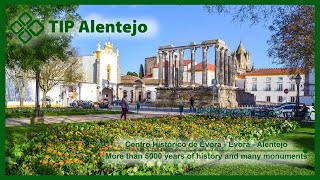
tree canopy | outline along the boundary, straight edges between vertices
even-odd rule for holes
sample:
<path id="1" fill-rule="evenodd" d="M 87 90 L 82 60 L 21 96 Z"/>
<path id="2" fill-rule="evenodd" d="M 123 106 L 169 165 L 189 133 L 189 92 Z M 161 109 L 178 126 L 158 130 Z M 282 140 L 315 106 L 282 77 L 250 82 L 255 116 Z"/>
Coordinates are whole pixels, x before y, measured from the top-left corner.
<path id="1" fill-rule="evenodd" d="M 282 65 L 289 68 L 297 68 L 299 67 L 307 69 L 314 68 L 314 38 L 315 30 L 314 26 L 315 22 L 315 10 L 314 6 L 281 5 L 274 5 L 270 6 L 262 5 L 239 5 L 235 6 L 217 5 L 208 5 L 203 8 L 209 13 L 228 14 L 232 16 L 232 21 L 240 23 L 249 22 L 251 26 L 261 24 L 270 30 L 273 33 L 267 43 L 269 44 L 268 55 L 272 58 L 274 63 Z"/>
<path id="2" fill-rule="evenodd" d="M 130 75 L 138 77 L 140 76 L 135 72 L 128 71 L 127 74 L 128 75 Z"/>
<path id="3" fill-rule="evenodd" d="M 16 35 L 11 32 L 8 27 L 18 17 L 23 13 L 27 11 L 39 20 L 45 25 L 49 19 L 66 19 L 78 21 L 80 17 L 78 13 L 76 13 L 78 6 L 41 5 L 15 5 L 13 6 L 6 6 L 6 12 L 7 16 L 6 23 L 6 55 L 7 59 L 6 64 L 9 67 L 13 67 L 17 66 L 23 69 L 31 69 L 35 71 L 39 71 L 42 64 L 47 63 L 54 58 L 58 58 L 65 61 L 68 57 L 72 37 L 71 34 L 51 34 L 46 30 L 38 36 L 32 38 L 32 42 L 25 44 L 21 43 L 16 36 Z"/>

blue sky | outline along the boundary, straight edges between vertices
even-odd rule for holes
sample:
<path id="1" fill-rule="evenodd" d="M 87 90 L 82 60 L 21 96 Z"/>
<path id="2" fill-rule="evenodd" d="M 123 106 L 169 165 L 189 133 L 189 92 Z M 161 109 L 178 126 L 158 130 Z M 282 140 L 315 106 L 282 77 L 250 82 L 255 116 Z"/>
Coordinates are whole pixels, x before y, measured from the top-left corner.
<path id="1" fill-rule="evenodd" d="M 94 20 L 99 23 L 116 23 L 117 21 L 133 24 L 133 19 L 137 20 L 137 24 L 142 23 L 148 24 L 148 31 L 144 34 L 138 34 L 133 37 L 128 34 L 111 34 L 107 33 L 79 34 L 79 36 L 75 37 L 72 43 L 78 50 L 80 55 L 88 55 L 95 51 L 99 41 L 102 47 L 105 42 L 110 38 L 115 47 L 119 49 L 121 68 L 121 73 L 125 75 L 127 71 L 134 71 L 138 72 L 140 64 L 144 64 L 145 57 L 149 57 L 157 55 L 158 46 L 171 44 L 175 46 L 186 45 L 192 42 L 200 43 L 205 40 L 216 39 L 222 39 L 232 51 L 236 50 L 241 40 L 245 49 L 251 53 L 251 62 L 256 68 L 277 67 L 267 55 L 268 46 L 267 41 L 270 37 L 270 31 L 261 25 L 250 27 L 248 23 L 233 23 L 230 15 L 209 14 L 204 10 L 203 6 L 177 5 L 174 6 L 132 5 L 127 6 L 105 5 L 103 6 L 80 6 L 78 12 L 85 20 Z M 208 59 L 209 63 L 214 63 L 214 50 L 209 48 Z M 202 57 L 200 48 L 196 53 L 196 62 L 200 62 Z M 185 59 L 190 59 L 190 54 L 189 50 L 185 50 Z"/>

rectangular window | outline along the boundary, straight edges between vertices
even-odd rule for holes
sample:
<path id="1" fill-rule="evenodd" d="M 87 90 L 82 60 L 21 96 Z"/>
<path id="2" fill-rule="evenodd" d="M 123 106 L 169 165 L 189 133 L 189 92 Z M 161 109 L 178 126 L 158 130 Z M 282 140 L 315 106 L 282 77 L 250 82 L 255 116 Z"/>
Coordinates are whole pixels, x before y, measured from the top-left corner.
<path id="1" fill-rule="evenodd" d="M 257 91 L 257 84 L 252 84 L 252 91 Z"/>
<path id="2" fill-rule="evenodd" d="M 296 85 L 297 84 L 290 84 L 289 92 L 290 91 L 295 91 Z"/>
<path id="3" fill-rule="evenodd" d="M 278 81 L 283 81 L 283 77 L 278 77 Z"/>
<path id="4" fill-rule="evenodd" d="M 266 81 L 271 81 L 271 77 L 266 77 Z"/>
<path id="5" fill-rule="evenodd" d="M 283 97 L 282 96 L 278 96 L 278 102 L 281 102 L 279 103 L 283 102 Z"/>
<path id="6" fill-rule="evenodd" d="M 265 92 L 266 91 L 271 91 L 271 84 L 266 84 Z"/>
<path id="7" fill-rule="evenodd" d="M 290 98 L 290 102 L 295 102 L 295 96 L 291 96 Z"/>
<path id="8" fill-rule="evenodd" d="M 277 91 L 283 91 L 283 84 L 278 84 L 277 87 Z"/>
<path id="9" fill-rule="evenodd" d="M 272 101 L 271 100 L 270 96 L 266 96 L 266 101 L 268 102 Z"/>
<path id="10" fill-rule="evenodd" d="M 251 79 L 253 80 L 251 81 L 257 81 L 257 78 L 255 77 Z"/>

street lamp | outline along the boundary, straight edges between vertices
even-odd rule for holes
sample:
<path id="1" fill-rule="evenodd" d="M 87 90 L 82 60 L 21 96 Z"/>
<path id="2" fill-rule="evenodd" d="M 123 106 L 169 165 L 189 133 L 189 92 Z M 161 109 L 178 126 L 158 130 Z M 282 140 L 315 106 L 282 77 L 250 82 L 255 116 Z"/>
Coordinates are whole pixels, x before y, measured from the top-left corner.
<path id="1" fill-rule="evenodd" d="M 299 104 L 299 91 L 300 83 L 302 78 L 301 77 L 299 73 L 295 78 L 295 81 L 297 86 L 297 90 L 296 105 L 296 116 L 297 114 L 297 110 L 299 106 L 300 102 Z"/>

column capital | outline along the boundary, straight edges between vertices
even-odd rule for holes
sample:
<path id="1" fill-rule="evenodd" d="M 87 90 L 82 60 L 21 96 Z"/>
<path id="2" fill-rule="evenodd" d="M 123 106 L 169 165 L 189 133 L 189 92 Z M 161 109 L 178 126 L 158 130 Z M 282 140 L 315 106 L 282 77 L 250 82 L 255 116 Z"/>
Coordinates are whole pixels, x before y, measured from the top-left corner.
<path id="1" fill-rule="evenodd" d="M 208 50 L 209 46 L 205 45 L 201 47 L 203 48 L 202 49 L 204 52 Z"/>
<path id="2" fill-rule="evenodd" d="M 195 47 L 190 47 L 191 52 L 195 52 L 197 48 Z"/>
<path id="3" fill-rule="evenodd" d="M 216 45 L 212 46 L 214 47 L 216 51 L 221 51 L 222 47 L 221 45 Z"/>

